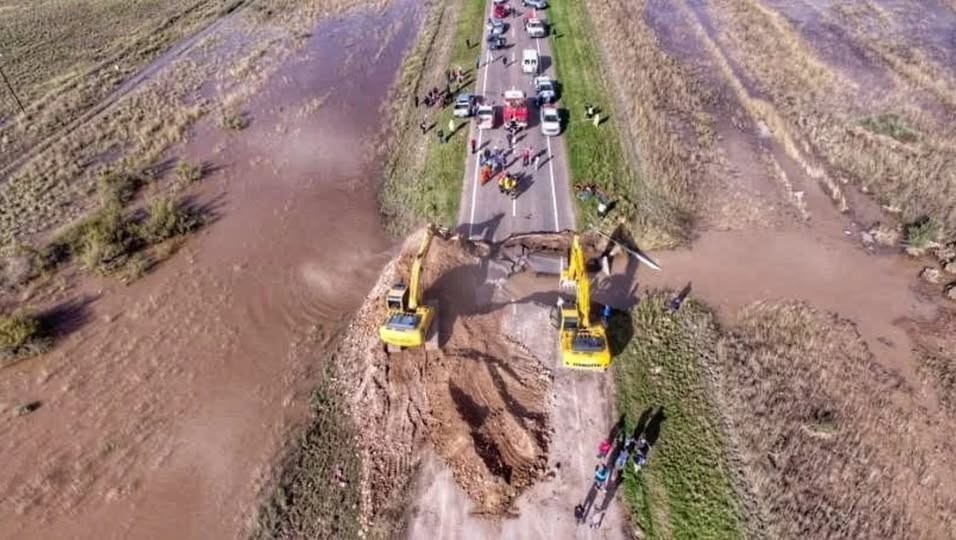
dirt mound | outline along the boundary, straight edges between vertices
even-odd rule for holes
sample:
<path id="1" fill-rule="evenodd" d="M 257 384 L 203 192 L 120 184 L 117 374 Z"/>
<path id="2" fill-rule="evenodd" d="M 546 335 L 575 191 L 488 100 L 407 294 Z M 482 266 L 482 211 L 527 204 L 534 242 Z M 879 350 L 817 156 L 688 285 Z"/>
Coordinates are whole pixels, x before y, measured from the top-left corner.
<path id="1" fill-rule="evenodd" d="M 548 415 L 551 374 L 538 357 L 509 335 L 511 313 L 496 284 L 508 277 L 502 266 L 486 258 L 492 247 L 449 238 L 435 237 L 425 267 L 425 301 L 439 301 L 438 324 L 440 351 L 413 350 L 386 356 L 376 334 L 384 316 L 383 296 L 393 282 L 407 278 L 410 261 L 422 237 L 420 232 L 409 238 L 398 256 L 389 264 L 353 320 L 335 359 L 340 368 L 339 380 L 349 395 L 364 454 L 362 512 L 368 527 L 401 520 L 403 495 L 419 458 L 417 451 L 426 443 L 431 444 L 451 469 L 456 480 L 475 502 L 479 513 L 506 513 L 517 495 L 545 473 L 550 427 Z"/>

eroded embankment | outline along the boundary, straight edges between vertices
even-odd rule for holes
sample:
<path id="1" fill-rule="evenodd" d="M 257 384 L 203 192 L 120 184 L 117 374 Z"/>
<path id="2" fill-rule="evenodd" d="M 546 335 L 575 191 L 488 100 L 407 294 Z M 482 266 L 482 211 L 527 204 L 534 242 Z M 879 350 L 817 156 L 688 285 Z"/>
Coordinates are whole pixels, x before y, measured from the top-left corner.
<path id="1" fill-rule="evenodd" d="M 544 475 L 550 436 L 548 405 L 552 377 L 542 358 L 508 334 L 506 303 L 496 299 L 494 280 L 504 278 L 506 273 L 488 258 L 489 247 L 454 238 L 433 240 L 424 278 L 426 299 L 439 301 L 438 327 L 440 351 L 410 350 L 386 356 L 376 332 L 384 317 L 383 297 L 394 281 L 407 279 L 411 255 L 420 240 L 420 232 L 407 241 L 400 255 L 387 266 L 351 324 L 336 357 L 338 375 L 360 433 L 358 440 L 364 462 L 362 476 L 362 510 L 367 525 L 372 526 L 383 517 L 399 518 L 403 496 L 419 460 L 418 450 L 426 443 L 432 446 L 452 470 L 457 483 L 470 495 L 478 511 L 497 515 L 508 511 L 518 494 Z"/>

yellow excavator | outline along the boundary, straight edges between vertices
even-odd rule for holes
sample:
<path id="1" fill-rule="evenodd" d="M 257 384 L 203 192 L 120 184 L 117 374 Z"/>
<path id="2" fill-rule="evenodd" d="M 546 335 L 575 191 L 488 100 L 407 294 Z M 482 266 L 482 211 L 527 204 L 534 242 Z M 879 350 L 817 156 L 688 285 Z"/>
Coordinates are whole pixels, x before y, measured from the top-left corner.
<path id="1" fill-rule="evenodd" d="M 559 337 L 563 367 L 593 370 L 606 370 L 610 363 L 611 357 L 605 328 L 599 324 L 592 324 L 590 317 L 591 304 L 590 291 L 590 282 L 586 271 L 584 254 L 580 244 L 580 235 L 574 234 L 569 252 L 568 267 L 561 271 L 560 282 L 561 288 L 565 290 L 571 289 L 575 291 L 575 303 L 564 303 L 560 308 Z"/>
<path id="2" fill-rule="evenodd" d="M 412 265 L 408 284 L 400 282 L 394 285 L 388 292 L 385 299 L 387 313 L 385 321 L 379 329 L 379 336 L 385 347 L 387 352 L 396 352 L 406 348 L 416 348 L 425 345 L 426 349 L 437 349 L 437 331 L 432 331 L 433 323 L 436 316 L 437 308 L 423 303 L 422 269 L 435 233 L 435 227 L 430 225 L 426 231 Z"/>

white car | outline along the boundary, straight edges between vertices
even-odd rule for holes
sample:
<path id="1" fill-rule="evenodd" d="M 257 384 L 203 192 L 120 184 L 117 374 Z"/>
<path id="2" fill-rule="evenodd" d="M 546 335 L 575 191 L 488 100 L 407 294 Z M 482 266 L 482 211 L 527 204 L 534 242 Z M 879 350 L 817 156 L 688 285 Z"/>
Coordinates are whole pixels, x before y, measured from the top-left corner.
<path id="1" fill-rule="evenodd" d="M 506 23 L 498 19 L 491 19 L 490 22 L 486 23 L 486 27 L 489 31 L 489 35 L 502 35 L 506 32 L 507 28 Z"/>
<path id="2" fill-rule="evenodd" d="M 547 29 L 545 23 L 539 19 L 529 19 L 525 25 L 525 30 L 530 37 L 535 38 L 544 38 L 547 34 Z"/>
<path id="3" fill-rule="evenodd" d="M 543 106 L 540 110 L 540 118 L 542 134 L 549 137 L 559 135 L 561 131 L 561 122 L 560 115 L 557 108 L 553 106 Z"/>

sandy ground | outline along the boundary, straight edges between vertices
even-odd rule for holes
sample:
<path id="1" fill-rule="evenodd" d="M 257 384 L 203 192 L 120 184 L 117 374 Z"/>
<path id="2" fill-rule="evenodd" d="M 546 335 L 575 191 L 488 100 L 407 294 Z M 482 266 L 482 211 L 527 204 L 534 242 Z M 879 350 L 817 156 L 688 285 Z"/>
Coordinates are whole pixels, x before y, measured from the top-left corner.
<path id="1" fill-rule="evenodd" d="M 412 23 L 394 24 L 395 8 L 382 14 L 368 14 L 321 24 L 298 57 L 282 67 L 246 109 L 253 122 L 243 133 L 224 132 L 212 122 L 201 126 L 176 154 L 212 164 L 215 171 L 203 184 L 196 198 L 213 209 L 217 221 L 160 268 L 127 288 L 108 280 L 91 281 L 72 291 L 75 296 L 61 307 L 62 335 L 53 352 L 4 370 L 0 377 L 2 447 L 0 536 L 15 538 L 225 538 L 241 535 L 255 511 L 256 497 L 289 430 L 303 419 L 318 365 L 343 324 L 342 314 L 356 309 L 387 256 L 370 180 L 376 177 L 377 165 L 368 163 L 364 149 L 380 127 L 375 113 L 416 29 Z M 393 28 L 386 41 L 363 45 L 356 37 L 369 24 Z M 26 417 L 12 417 L 6 409 L 28 401 L 40 401 L 39 409 Z M 334 77 L 358 57 L 369 67 L 346 78 Z"/>

